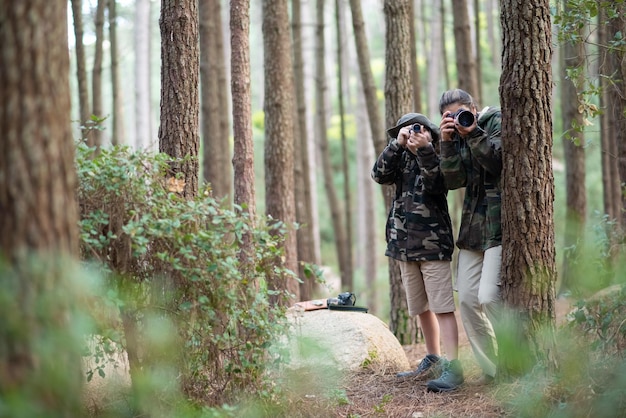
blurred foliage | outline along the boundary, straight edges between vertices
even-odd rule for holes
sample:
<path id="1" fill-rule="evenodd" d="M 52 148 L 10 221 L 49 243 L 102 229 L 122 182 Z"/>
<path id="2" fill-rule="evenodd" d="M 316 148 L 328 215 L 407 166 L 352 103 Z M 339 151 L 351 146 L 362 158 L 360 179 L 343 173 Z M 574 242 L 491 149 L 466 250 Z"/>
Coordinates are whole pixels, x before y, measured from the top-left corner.
<path id="1" fill-rule="evenodd" d="M 47 418 L 80 416 L 81 404 L 80 394 L 82 382 L 79 358 L 83 336 L 90 328 L 90 320 L 84 313 L 84 305 L 89 296 L 89 277 L 85 277 L 78 264 L 60 254 L 51 253 L 46 256 L 31 254 L 12 264 L 0 259 L 0 417 L 25 418 L 38 417 Z"/>
<path id="2" fill-rule="evenodd" d="M 232 211 L 222 209 L 222 204 L 211 197 L 210 189 L 206 188 L 194 200 L 185 200 L 178 193 L 180 179 L 166 177 L 169 156 L 136 153 L 125 147 L 102 149 L 97 154 L 83 144 L 77 149 L 82 257 L 99 267 L 106 278 L 101 299 L 94 302 L 102 344 L 118 343 L 128 352 L 136 409 L 162 416 L 164 404 L 172 405 L 174 399 L 164 395 L 172 392 L 172 386 L 181 388 L 186 397 L 199 404 L 213 406 L 229 402 L 244 392 L 271 397 L 272 385 L 264 371 L 283 360 L 279 345 L 273 344 L 287 329 L 284 308 L 269 304 L 269 298 L 287 298 L 286 294 L 268 289 L 267 283 L 277 275 L 294 275 L 276 262 L 281 257 L 280 236 L 272 235 L 264 223 L 256 227 L 240 207 Z M 252 238 L 249 247 L 242 248 L 244 235 Z M 105 346 L 99 353 L 103 356 L 111 350 Z"/>
<path id="3" fill-rule="evenodd" d="M 581 299 L 567 317 L 567 322 L 560 326 L 556 336 L 558 349 L 556 355 L 559 367 L 554 373 L 547 372 L 543 365 L 538 364 L 530 374 L 515 382 L 500 387 L 495 391 L 504 399 L 511 416 L 522 417 L 560 417 L 564 418 L 597 416 L 602 417 L 623 417 L 626 409 L 626 359 L 625 355 L 626 341 L 626 286 L 622 284 L 613 286 L 587 299 Z"/>

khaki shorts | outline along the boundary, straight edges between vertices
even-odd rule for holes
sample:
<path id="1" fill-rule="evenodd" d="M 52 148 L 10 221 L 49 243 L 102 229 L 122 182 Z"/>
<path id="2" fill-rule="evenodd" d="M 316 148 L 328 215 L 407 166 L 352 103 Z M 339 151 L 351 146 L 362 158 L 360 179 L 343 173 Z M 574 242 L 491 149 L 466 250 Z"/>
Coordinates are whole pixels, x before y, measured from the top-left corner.
<path id="1" fill-rule="evenodd" d="M 411 316 L 415 316 L 430 310 L 434 313 L 447 313 L 455 311 L 455 304 L 454 300 L 451 267 L 450 261 L 411 261 L 409 262 L 399 262 L 403 284 L 405 289 L 409 314 Z"/>

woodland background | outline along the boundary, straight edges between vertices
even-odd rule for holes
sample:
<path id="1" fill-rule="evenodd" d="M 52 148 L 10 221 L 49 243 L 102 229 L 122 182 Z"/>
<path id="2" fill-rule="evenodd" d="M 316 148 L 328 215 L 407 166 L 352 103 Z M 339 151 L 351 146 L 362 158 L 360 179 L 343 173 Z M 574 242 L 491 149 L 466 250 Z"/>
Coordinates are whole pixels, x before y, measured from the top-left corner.
<path id="1" fill-rule="evenodd" d="M 384 320 L 389 314 L 389 281 L 384 236 L 386 209 L 377 185 L 371 181 L 369 172 L 376 157 L 364 101 L 348 1 L 324 2 L 325 67 L 321 72 L 324 78 L 324 120 L 327 154 L 320 150 L 320 126 L 317 103 L 316 80 L 320 75 L 316 66 L 318 26 L 316 18 L 316 1 L 302 1 L 301 33 L 305 114 L 299 122 L 306 135 L 309 170 L 310 194 L 296 189 L 296 196 L 310 196 L 312 223 L 303 227 L 312 232 L 314 263 L 324 267 L 334 289 L 306 297 L 325 297 L 342 290 L 352 290 L 362 304 Z M 103 144 L 120 143 L 157 152 L 160 105 L 160 61 L 159 2 L 144 1 L 117 1 L 116 12 L 118 86 L 114 93 L 110 84 L 112 63 L 109 13 L 105 7 L 103 17 L 97 18 L 98 2 L 82 1 L 87 85 L 94 86 L 94 73 L 101 77 L 99 100 Z M 464 42 L 474 66 L 480 73 L 480 92 L 471 92 L 482 106 L 499 106 L 498 86 L 500 74 L 501 33 L 498 2 L 489 1 L 463 2 L 467 9 L 466 22 L 455 24 L 452 2 L 414 2 L 416 63 L 419 74 L 413 90 L 415 96 L 413 108 L 405 111 L 421 111 L 435 121 L 439 120 L 438 99 L 443 91 L 459 86 L 455 48 L 455 33 L 462 29 L 469 31 Z M 232 117 L 228 103 L 214 96 L 218 91 L 229 96 L 230 52 L 229 12 L 227 3 L 199 2 L 206 13 L 200 23 L 201 30 L 219 35 L 222 46 L 212 47 L 206 40 L 201 48 L 203 79 L 201 94 L 201 154 L 204 160 L 201 167 L 201 179 L 212 181 L 215 195 L 232 197 L 231 169 L 226 168 L 214 174 L 209 170 L 229 165 L 233 150 Z M 251 102 L 253 126 L 256 203 L 259 213 L 265 212 L 264 159 L 264 110 L 262 4 L 253 0 L 250 5 L 250 26 Z M 571 137 L 562 126 L 560 50 L 554 26 L 554 126 L 557 142 L 553 150 L 555 182 L 555 222 L 558 260 L 563 258 L 566 201 L 565 154 L 561 140 Z M 594 124 L 586 127 L 583 142 L 577 145 L 585 154 L 584 194 L 578 198 L 585 201 L 585 217 L 593 224 L 603 221 L 600 122 L 593 114 L 585 119 Z M 373 78 L 379 101 L 385 84 L 385 24 L 382 1 L 360 1 Z M 355 285 L 339 288 L 337 282 L 341 274 L 336 227 L 346 230 L 341 246 L 349 245 L 351 261 L 349 274 Z M 69 15 L 72 74 L 76 71 L 73 17 Z M 94 60 L 98 20 L 104 26 L 100 29 L 103 45 L 100 59 Z M 450 192 L 451 207 L 458 218 L 460 193 Z M 221 154 L 213 152 L 222 148 L 215 144 L 228 138 L 227 151 Z M 79 120 L 79 100 L 73 100 L 73 120 Z M 585 63 L 592 79 L 598 62 Z M 77 79 L 71 78 L 73 97 L 77 97 Z M 324 188 L 327 173 L 332 193 Z M 382 116 L 383 104 L 381 100 L 379 111 Z"/>
<path id="2" fill-rule="evenodd" d="M 127 352 L 132 386 L 122 408 L 131 416 L 197 416 L 240 411 L 228 403 L 251 402 L 252 414 L 290 410 L 295 405 L 272 375 L 283 359 L 280 342 L 286 331 L 285 309 L 294 302 L 348 290 L 386 322 L 402 344 L 420 343 L 419 325 L 408 317 L 397 265 L 384 257 L 384 224 L 393 188 L 376 186 L 369 177 L 370 167 L 387 142 L 385 132 L 404 112 L 421 111 L 436 121 L 440 92 L 458 86 L 471 92 L 481 105 L 501 105 L 503 114 L 503 297 L 508 308 L 501 324 L 499 379 L 542 375 L 542 402 L 526 399 L 530 417 L 552 410 L 582 411 L 623 410 L 623 290 L 607 302 L 581 302 L 573 321 L 581 333 L 559 345 L 555 339 L 555 297 L 585 298 L 600 288 L 622 283 L 625 162 L 623 2 L 583 1 L 553 2 L 480 1 L 424 2 L 403 0 L 314 2 L 165 0 L 161 2 L 0 0 L 0 98 L 2 102 L 0 165 L 1 248 L 0 337 L 0 416 L 73 416 L 84 410 L 78 395 L 85 373 L 78 360 L 86 352 L 99 361 L 85 375 L 105 377 L 104 365 Z M 448 195 L 453 217 L 458 220 L 461 192 Z M 319 278 L 340 282 L 331 292 L 314 287 Z M 119 414 L 119 405 L 92 414 Z M 592 396 L 582 396 L 590 380 L 595 385 Z"/>

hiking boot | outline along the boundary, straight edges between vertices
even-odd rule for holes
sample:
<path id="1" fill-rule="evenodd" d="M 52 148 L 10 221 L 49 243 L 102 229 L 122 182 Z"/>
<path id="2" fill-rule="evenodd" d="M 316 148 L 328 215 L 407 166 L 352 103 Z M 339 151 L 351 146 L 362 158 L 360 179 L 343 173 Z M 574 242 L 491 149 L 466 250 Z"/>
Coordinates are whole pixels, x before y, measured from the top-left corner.
<path id="1" fill-rule="evenodd" d="M 421 361 L 416 369 L 412 371 L 400 372 L 395 375 L 399 378 L 424 376 L 428 374 L 432 374 L 438 364 L 442 359 L 438 356 L 434 354 L 427 354 L 422 361 Z"/>
<path id="2" fill-rule="evenodd" d="M 447 363 L 446 367 L 440 377 L 437 379 L 427 382 L 427 387 L 428 391 L 437 392 L 443 392 L 452 391 L 456 389 L 464 382 L 463 371 L 458 358 Z"/>

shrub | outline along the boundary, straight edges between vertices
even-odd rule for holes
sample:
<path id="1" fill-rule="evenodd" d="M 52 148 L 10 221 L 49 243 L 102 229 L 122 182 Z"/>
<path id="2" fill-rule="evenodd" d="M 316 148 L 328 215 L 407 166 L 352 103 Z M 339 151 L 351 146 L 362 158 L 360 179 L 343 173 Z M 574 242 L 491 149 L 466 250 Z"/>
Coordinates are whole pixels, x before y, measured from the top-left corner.
<path id="1" fill-rule="evenodd" d="M 281 357 L 267 349 L 287 331 L 283 307 L 269 303 L 269 297 L 282 298 L 288 295 L 268 289 L 268 284 L 276 276 L 294 275 L 277 262 L 282 255 L 280 238 L 261 220 L 251 220 L 241 208 L 225 210 L 222 202 L 213 199 L 207 186 L 194 200 L 185 200 L 177 194 L 179 179 L 166 177 L 169 155 L 136 153 L 125 147 L 102 148 L 97 154 L 87 147 L 79 144 L 77 152 L 82 257 L 98 264 L 108 276 L 107 297 L 97 303 L 119 308 L 119 316 L 101 321 L 101 333 L 117 340 L 127 351 L 134 386 L 150 370 L 157 366 L 174 368 L 179 374 L 179 383 L 187 397 L 206 405 L 218 405 L 233 400 L 242 390 L 268 394 L 270 385 L 263 371 Z M 243 237 L 249 237 L 250 245 L 242 249 Z M 168 324 L 173 325 L 174 332 L 168 332 Z"/>

